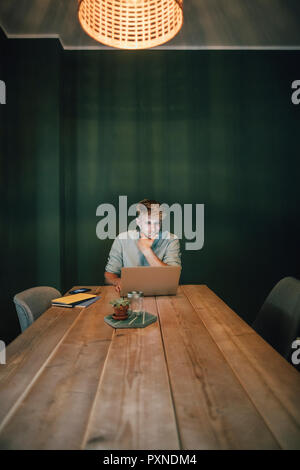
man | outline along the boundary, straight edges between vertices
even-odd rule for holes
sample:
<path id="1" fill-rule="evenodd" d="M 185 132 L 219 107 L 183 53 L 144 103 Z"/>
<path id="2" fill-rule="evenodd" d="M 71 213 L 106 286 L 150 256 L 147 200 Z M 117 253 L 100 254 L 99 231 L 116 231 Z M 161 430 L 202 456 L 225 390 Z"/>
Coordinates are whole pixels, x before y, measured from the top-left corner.
<path id="1" fill-rule="evenodd" d="M 121 281 L 120 276 L 122 267 L 142 266 L 169 266 L 167 265 L 181 266 L 181 257 L 179 240 L 177 236 L 167 231 L 163 232 L 161 228 L 162 220 L 162 213 L 159 209 L 160 203 L 155 200 L 144 199 L 137 204 L 137 214 L 136 223 L 139 230 L 131 230 L 119 234 L 114 241 L 110 251 L 109 256 L 104 275 L 106 283 L 114 285 L 117 292 L 120 293 L 120 285 Z"/>

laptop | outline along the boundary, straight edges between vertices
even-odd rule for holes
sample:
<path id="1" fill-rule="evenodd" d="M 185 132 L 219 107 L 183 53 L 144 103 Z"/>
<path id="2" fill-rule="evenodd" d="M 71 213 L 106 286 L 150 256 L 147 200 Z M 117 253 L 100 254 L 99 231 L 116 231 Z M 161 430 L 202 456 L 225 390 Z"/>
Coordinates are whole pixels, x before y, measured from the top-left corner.
<path id="1" fill-rule="evenodd" d="M 138 266 L 136 267 L 125 267 L 121 268 L 121 296 L 126 296 L 128 292 L 135 291 L 143 291 L 144 296 L 161 295 L 176 295 L 178 285 L 181 271 L 181 266 L 164 266 L 160 267 L 144 266 Z"/>

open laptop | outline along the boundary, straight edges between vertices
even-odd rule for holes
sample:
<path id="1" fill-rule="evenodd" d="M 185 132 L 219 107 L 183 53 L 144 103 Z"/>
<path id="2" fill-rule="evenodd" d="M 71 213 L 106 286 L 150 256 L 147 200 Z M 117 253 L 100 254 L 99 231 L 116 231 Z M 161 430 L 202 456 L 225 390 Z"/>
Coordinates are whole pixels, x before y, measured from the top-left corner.
<path id="1" fill-rule="evenodd" d="M 180 276 L 181 266 L 164 266 L 160 267 L 144 266 L 140 266 L 136 267 L 125 267 L 121 268 L 121 296 L 126 296 L 129 291 L 142 291 L 145 296 L 156 295 L 174 295 L 176 294 Z"/>

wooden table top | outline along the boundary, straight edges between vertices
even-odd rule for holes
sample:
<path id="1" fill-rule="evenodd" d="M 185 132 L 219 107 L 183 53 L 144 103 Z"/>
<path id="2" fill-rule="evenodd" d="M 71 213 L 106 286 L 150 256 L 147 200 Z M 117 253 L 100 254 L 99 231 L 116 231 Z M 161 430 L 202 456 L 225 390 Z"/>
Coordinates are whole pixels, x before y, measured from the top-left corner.
<path id="1" fill-rule="evenodd" d="M 143 329 L 113 329 L 102 320 L 112 311 L 109 301 L 117 296 L 112 286 L 92 286 L 92 293 L 100 293 L 101 298 L 88 308 L 70 308 L 52 307 L 7 347 L 7 365 L 0 365 L 0 449 L 169 449 L 300 449 L 300 374 L 217 296 L 206 285 L 181 285 L 176 296 L 145 297 L 145 309 L 158 316 L 157 322 Z"/>

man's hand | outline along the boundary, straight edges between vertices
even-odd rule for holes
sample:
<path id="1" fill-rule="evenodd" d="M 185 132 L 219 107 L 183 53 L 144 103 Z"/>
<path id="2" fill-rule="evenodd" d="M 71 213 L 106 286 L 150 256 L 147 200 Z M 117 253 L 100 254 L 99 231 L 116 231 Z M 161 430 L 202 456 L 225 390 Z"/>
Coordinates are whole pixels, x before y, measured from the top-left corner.
<path id="1" fill-rule="evenodd" d="M 142 231 L 141 233 L 141 238 L 138 239 L 137 244 L 138 247 L 143 254 L 150 251 L 151 248 L 155 240 L 155 238 L 152 239 L 147 237 L 146 236 Z"/>
<path id="2" fill-rule="evenodd" d="M 120 295 L 121 287 L 121 280 L 119 277 L 115 282 L 115 284 L 114 282 L 116 292 Z"/>
<path id="3" fill-rule="evenodd" d="M 121 286 L 121 281 L 120 277 L 116 274 L 114 273 L 106 272 L 105 271 L 104 276 L 106 283 L 114 285 L 117 293 L 120 294 Z"/>

